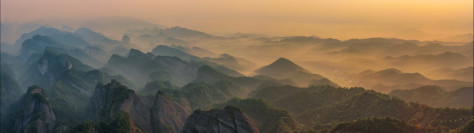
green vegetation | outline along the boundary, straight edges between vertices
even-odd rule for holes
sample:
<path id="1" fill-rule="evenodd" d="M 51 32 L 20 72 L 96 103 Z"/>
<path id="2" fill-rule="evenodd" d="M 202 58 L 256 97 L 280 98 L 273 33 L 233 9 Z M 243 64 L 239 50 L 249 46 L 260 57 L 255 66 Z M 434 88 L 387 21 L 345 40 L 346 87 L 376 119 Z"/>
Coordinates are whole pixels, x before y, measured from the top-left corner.
<path id="1" fill-rule="evenodd" d="M 158 91 L 162 90 L 166 90 L 166 89 L 170 90 L 175 89 L 179 89 L 178 87 L 174 86 L 168 81 L 155 80 L 155 81 L 148 82 L 145 86 L 140 92 L 140 94 L 145 95 L 152 95 L 154 96 Z"/>
<path id="2" fill-rule="evenodd" d="M 406 101 L 416 102 L 428 105 L 434 107 L 469 107 L 473 105 L 473 87 L 466 87 L 453 91 L 447 91 L 442 88 L 438 86 L 423 86 L 418 88 L 409 90 L 396 90 L 392 91 L 389 95 L 398 97 Z"/>
<path id="3" fill-rule="evenodd" d="M 22 96 L 19 100 L 9 106 L 10 111 L 2 117 L 2 124 L 1 122 L 2 132 L 49 132 L 53 130 L 55 125 L 55 115 L 51 109 L 51 105 L 48 100 L 47 93 L 44 89 L 37 86 L 32 86 L 28 88 L 27 93 Z"/>
<path id="4" fill-rule="evenodd" d="M 369 118 L 365 119 L 362 119 L 349 122 L 344 122 L 339 124 L 334 128 L 333 128 L 331 132 L 334 133 L 349 133 L 353 132 L 368 133 L 405 133 L 426 132 L 433 132 L 414 125 L 407 124 L 406 122 L 395 119 L 389 118 Z"/>
<path id="5" fill-rule="evenodd" d="M 115 80 L 111 80 L 111 82 L 105 85 L 99 84 L 96 87 L 94 95 L 91 97 L 91 101 L 88 106 L 90 106 L 86 109 L 89 110 L 89 116 L 94 118 L 98 120 L 105 119 L 103 118 L 108 119 L 109 117 L 113 117 L 119 113 L 120 109 L 120 105 L 134 93 L 134 91 L 129 89 Z"/>
<path id="6" fill-rule="evenodd" d="M 124 112 L 119 112 L 116 119 L 109 123 L 100 123 L 99 125 L 98 131 L 102 133 L 128 133 L 133 132 L 137 130 L 141 131 L 135 127 L 131 121 L 130 116 L 128 113 Z"/>
<path id="7" fill-rule="evenodd" d="M 187 99 L 192 109 L 206 109 L 211 105 L 215 103 L 222 102 L 228 100 L 234 96 L 233 94 L 236 89 L 238 89 L 234 87 L 232 83 L 224 81 L 220 81 L 212 84 L 209 83 L 199 82 L 190 83 L 178 90 L 174 89 L 167 89 L 161 90 L 164 92 L 173 99 L 177 101 L 181 101 L 179 100 L 182 96 L 183 97 Z"/>
<path id="8" fill-rule="evenodd" d="M 95 123 L 95 122 L 88 120 L 86 120 L 82 123 L 75 126 L 71 129 L 65 132 L 76 133 L 96 133 L 94 132 L 103 133 L 142 133 L 142 130 L 141 130 L 135 126 L 131 120 L 130 115 L 127 113 L 122 111 L 118 113 L 118 115 L 114 119 L 107 121 L 103 121 Z"/>
<path id="9" fill-rule="evenodd" d="M 315 130 L 324 130 L 328 127 L 327 124 L 336 124 L 340 122 L 375 117 L 391 117 L 405 121 L 411 124 L 419 124 L 424 127 L 436 127 L 443 131 L 446 131 L 457 128 L 464 124 L 471 116 L 472 109 L 433 108 L 428 106 L 415 103 L 407 103 L 395 97 L 391 97 L 387 95 L 361 88 L 343 88 L 328 86 L 315 86 L 307 88 L 302 88 L 287 86 L 282 86 L 278 87 L 269 87 L 258 90 L 252 93 L 252 97 L 267 100 L 271 104 L 277 107 L 285 109 L 294 114 L 297 121 L 305 125 L 306 129 L 309 127 L 322 127 Z"/>
<path id="10" fill-rule="evenodd" d="M 74 133 L 92 133 L 96 131 L 96 126 L 97 126 L 94 122 L 89 120 L 86 120 L 82 123 L 77 125 L 72 128 L 67 132 Z"/>
<path id="11" fill-rule="evenodd" d="M 105 82 L 115 79 L 128 85 L 132 85 L 127 80 L 120 76 L 111 76 L 98 70 L 92 70 L 92 68 L 82 63 L 78 60 L 53 48 L 46 48 L 43 56 L 37 61 L 32 64 L 25 75 L 21 78 L 24 84 L 22 85 L 36 84 L 48 90 L 49 101 L 53 110 L 56 114 L 59 125 L 69 125 L 77 123 L 85 119 L 87 114 L 83 111 L 89 102 L 90 98 L 94 92 L 94 89 L 98 83 Z M 39 68 L 46 68 L 43 72 L 38 71 L 38 66 L 43 66 Z"/>
<path id="12" fill-rule="evenodd" d="M 226 107 L 230 105 L 234 106 L 238 108 L 247 114 L 254 122 L 260 131 L 260 132 L 265 133 L 288 132 L 294 131 L 298 130 L 298 125 L 295 119 L 287 111 L 280 109 L 274 107 L 262 100 L 256 99 L 241 99 L 235 98 L 225 102 L 214 105 L 214 108 L 222 108 Z"/>
<path id="13" fill-rule="evenodd" d="M 472 120 L 460 128 L 458 129 L 458 133 L 472 133 L 474 130 L 474 119 L 472 119 Z"/>

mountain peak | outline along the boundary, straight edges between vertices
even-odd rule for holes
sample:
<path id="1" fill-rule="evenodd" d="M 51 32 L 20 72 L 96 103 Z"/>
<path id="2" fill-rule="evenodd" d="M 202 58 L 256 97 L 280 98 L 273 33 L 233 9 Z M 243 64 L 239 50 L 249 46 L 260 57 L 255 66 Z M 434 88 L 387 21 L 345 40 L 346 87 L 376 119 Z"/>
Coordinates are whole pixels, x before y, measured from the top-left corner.
<path id="1" fill-rule="evenodd" d="M 267 71 L 277 72 L 290 71 L 294 71 L 309 72 L 300 66 L 287 59 L 283 57 L 278 59 L 271 64 L 263 67 L 257 70 L 256 72 L 259 73 L 264 73 Z"/>
<path id="2" fill-rule="evenodd" d="M 285 58 L 281 57 L 274 62 L 275 63 L 283 63 L 292 64 L 297 65 L 295 64 L 291 61 Z"/>
<path id="3" fill-rule="evenodd" d="M 132 57 L 133 58 L 143 58 L 147 57 L 147 54 L 146 54 L 139 50 L 135 49 L 134 50 L 133 48 L 129 50 L 128 58 Z"/>
<path id="4" fill-rule="evenodd" d="M 386 69 L 378 72 L 381 73 L 394 73 L 398 74 L 403 73 L 403 72 L 397 69 L 393 68 L 388 68 L 390 69 Z"/>

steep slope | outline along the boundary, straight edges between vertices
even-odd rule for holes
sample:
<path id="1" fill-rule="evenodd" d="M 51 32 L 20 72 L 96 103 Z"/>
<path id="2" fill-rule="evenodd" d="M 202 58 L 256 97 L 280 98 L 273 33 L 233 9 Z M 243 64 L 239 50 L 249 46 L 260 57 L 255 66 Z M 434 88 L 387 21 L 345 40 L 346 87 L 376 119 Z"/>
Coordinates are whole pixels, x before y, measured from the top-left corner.
<path id="1" fill-rule="evenodd" d="M 98 85 L 93 96 L 92 96 L 89 104 L 87 110 L 89 118 L 95 121 L 109 123 L 107 122 L 118 117 L 122 111 L 129 115 L 131 121 L 137 128 L 146 132 L 177 132 L 181 131 L 186 119 L 191 113 L 191 109 L 188 103 L 184 99 L 178 102 L 168 96 L 159 90 L 151 101 L 151 105 L 145 102 L 146 97 L 137 96 L 134 91 L 129 89 L 125 86 L 114 80 L 111 81 L 111 82 L 105 85 Z"/>
<path id="2" fill-rule="evenodd" d="M 268 76 L 277 79 L 289 79 L 296 83 L 299 86 L 321 85 L 331 85 L 336 86 L 338 85 L 334 83 L 322 76 L 318 74 L 313 74 L 308 71 L 300 66 L 299 66 L 287 59 L 283 58 L 279 58 L 274 62 L 255 71 L 257 74 L 262 75 Z"/>
<path id="3" fill-rule="evenodd" d="M 447 91 L 442 88 L 438 86 L 423 86 L 418 88 L 410 90 L 395 90 L 389 93 L 389 95 L 398 97 L 406 101 L 416 102 L 428 105 L 434 107 L 469 107 L 473 105 L 472 96 L 473 98 L 473 88 L 471 87 L 460 88 L 460 89 L 453 91 Z"/>
<path id="4" fill-rule="evenodd" d="M 151 120 L 150 115 L 150 111 L 148 107 L 144 103 L 140 97 L 136 95 L 134 91 L 129 89 L 121 84 L 117 80 L 112 80 L 111 82 L 105 85 L 97 85 L 93 95 L 88 106 L 89 117 L 98 120 L 105 120 L 115 118 L 119 115 L 121 111 L 128 113 L 132 122 L 140 129 L 148 132 L 152 132 L 152 126 L 150 123 Z"/>
<path id="5" fill-rule="evenodd" d="M 88 66 L 83 64 L 78 60 L 66 54 L 59 54 L 49 51 L 45 51 L 44 55 L 39 60 L 34 62 L 24 74 L 20 78 L 21 86 L 36 85 L 43 87 L 49 94 L 50 98 L 50 102 L 58 120 L 66 121 L 63 126 L 67 126 L 80 121 L 85 118 L 85 114 L 82 110 L 86 107 L 97 83 L 102 82 L 110 81 L 111 79 L 115 79 L 127 83 L 125 79 L 119 76 L 111 76 L 102 72 L 97 70 L 93 70 Z"/>
<path id="6" fill-rule="evenodd" d="M 158 93 L 157 91 L 154 101 L 153 106 L 151 109 L 151 119 L 152 119 L 151 123 L 153 126 L 153 132 L 165 132 L 176 133 L 181 131 L 186 121 L 186 119 L 190 114 L 191 116 L 191 110 L 189 106 L 190 105 L 183 105 L 175 101 L 174 101 L 165 94 L 163 92 L 159 91 Z"/>
<path id="7" fill-rule="evenodd" d="M 232 106 L 228 106 L 221 110 L 217 109 L 207 111 L 203 111 L 199 110 L 193 112 L 193 113 L 187 120 L 183 130 L 182 129 L 181 133 L 209 132 L 218 132 L 241 133 L 259 133 L 258 129 L 254 126 L 253 122 L 248 118 L 246 114 L 239 109 Z"/>
<path id="8" fill-rule="evenodd" d="M 291 114 L 284 110 L 278 109 L 270 105 L 263 100 L 251 99 L 239 99 L 235 98 L 226 102 L 214 105 L 215 108 L 223 108 L 230 105 L 239 108 L 248 115 L 248 116 L 255 124 L 258 128 L 260 132 L 265 133 L 284 133 L 296 131 L 298 130 L 298 124 Z"/>
<path id="9" fill-rule="evenodd" d="M 2 118 L 2 131 L 9 132 L 32 132 L 53 133 L 56 123 L 56 118 L 50 103 L 49 103 L 47 94 L 45 90 L 37 86 L 32 86 L 28 88 L 27 93 L 23 95 L 20 100 L 10 106 L 12 112 L 8 114 L 5 118 Z"/>

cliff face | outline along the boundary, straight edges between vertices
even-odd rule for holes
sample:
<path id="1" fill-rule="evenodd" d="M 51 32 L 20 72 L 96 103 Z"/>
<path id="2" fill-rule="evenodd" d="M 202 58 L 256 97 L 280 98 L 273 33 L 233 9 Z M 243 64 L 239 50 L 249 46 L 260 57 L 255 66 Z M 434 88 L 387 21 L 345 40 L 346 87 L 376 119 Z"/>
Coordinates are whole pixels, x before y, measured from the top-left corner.
<path id="1" fill-rule="evenodd" d="M 10 114 L 8 116 L 6 119 L 9 119 L 9 123 L 14 121 L 14 126 L 9 125 L 5 131 L 26 132 L 48 133 L 53 132 L 56 122 L 56 118 L 54 113 L 48 101 L 47 95 L 45 90 L 37 86 L 29 87 L 27 93 L 14 105 L 12 107 L 14 111 Z"/>
<path id="2" fill-rule="evenodd" d="M 228 106 L 224 108 L 226 109 L 220 110 L 215 109 L 208 111 L 203 111 L 197 110 L 188 118 L 186 123 L 181 133 L 209 132 L 209 133 L 213 132 L 216 133 L 220 132 L 233 133 L 260 133 L 256 127 L 253 123 L 247 116 L 247 115 L 237 108 L 232 106 Z"/>
<path id="3" fill-rule="evenodd" d="M 295 119 L 289 112 L 285 110 L 279 109 L 267 103 L 263 100 L 259 99 L 241 99 L 235 98 L 226 102 L 213 105 L 213 107 L 218 108 L 223 108 L 230 105 L 240 108 L 241 110 L 245 112 L 258 128 L 261 133 L 291 133 L 294 131 L 298 131 L 300 127 L 298 123 Z"/>
<path id="4" fill-rule="evenodd" d="M 155 97 L 153 106 L 151 110 L 152 110 L 151 116 L 152 118 L 151 124 L 153 125 L 153 131 L 156 132 L 165 132 L 176 133 L 181 131 L 186 121 L 186 118 L 191 114 L 191 110 L 189 106 L 190 105 L 183 105 L 171 99 L 162 92 L 158 92 Z"/>
<path id="5" fill-rule="evenodd" d="M 151 132 L 150 117 L 150 113 L 149 108 L 145 105 L 143 101 L 140 97 L 136 95 L 134 91 L 129 89 L 125 86 L 121 85 L 118 81 L 112 80 L 110 84 L 104 85 L 98 85 L 95 90 L 94 94 L 91 98 L 90 103 L 88 108 L 90 113 L 90 117 L 94 118 L 97 120 L 105 120 L 109 119 L 116 118 L 121 111 L 123 111 L 129 114 L 132 121 L 137 127 L 147 132 Z"/>

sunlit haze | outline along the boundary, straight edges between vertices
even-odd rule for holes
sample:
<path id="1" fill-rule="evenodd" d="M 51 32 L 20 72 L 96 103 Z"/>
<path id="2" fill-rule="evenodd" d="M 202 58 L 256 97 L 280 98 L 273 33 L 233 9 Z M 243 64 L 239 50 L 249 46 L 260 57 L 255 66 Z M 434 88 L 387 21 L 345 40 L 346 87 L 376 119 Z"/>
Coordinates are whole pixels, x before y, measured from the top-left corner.
<path id="1" fill-rule="evenodd" d="M 0 93 L 0 133 L 27 133 L 31 132 L 52 133 L 74 133 L 78 132 L 103 133 L 231 133 L 235 132 L 254 133 L 463 133 L 472 132 L 474 121 L 473 112 L 474 82 L 473 0 L 1 0 L 0 40 L 1 74 Z"/>
<path id="2" fill-rule="evenodd" d="M 107 1 L 85 0 L 2 0 L 1 7 L 1 22 L 19 22 L 49 19 L 82 19 L 109 16 L 133 17 L 145 20 L 152 23 L 167 26 L 180 26 L 198 30 L 216 35 L 227 35 L 239 32 L 243 33 L 262 34 L 276 36 L 289 36 L 300 35 L 342 39 L 378 37 L 391 37 L 407 39 L 430 40 L 453 37 L 472 33 L 473 25 L 473 0 L 360 0 L 356 1 L 346 0 L 261 0 L 257 1 L 251 0 L 202 0 L 198 1 L 192 0 L 158 0 L 154 1 L 144 0 L 121 0 Z"/>

